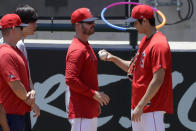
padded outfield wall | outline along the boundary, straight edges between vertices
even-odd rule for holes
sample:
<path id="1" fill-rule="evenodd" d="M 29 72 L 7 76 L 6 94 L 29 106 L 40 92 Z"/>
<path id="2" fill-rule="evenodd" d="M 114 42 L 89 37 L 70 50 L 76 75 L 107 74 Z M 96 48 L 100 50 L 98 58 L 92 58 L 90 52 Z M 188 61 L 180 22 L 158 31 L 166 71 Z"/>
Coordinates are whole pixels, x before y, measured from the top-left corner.
<path id="1" fill-rule="evenodd" d="M 67 119 L 67 112 L 65 104 L 68 99 L 66 99 L 68 87 L 65 83 L 65 75 L 64 77 L 66 50 L 67 52 L 68 45 L 56 45 L 42 44 L 42 46 L 34 44 L 29 44 L 27 48 L 29 58 L 32 77 L 37 94 L 36 102 L 39 106 L 41 110 L 41 115 L 37 118 L 32 118 L 32 123 L 33 131 L 44 131 L 42 130 L 52 131 L 56 130 L 61 131 L 70 131 L 70 125 Z M 184 50 L 172 50 L 172 57 L 173 61 L 172 70 L 174 97 L 174 115 L 165 115 L 165 121 L 166 131 L 179 131 L 196 130 L 196 100 L 195 102 L 196 94 L 196 84 L 195 79 L 196 69 L 195 71 L 196 63 L 195 61 L 196 51 Z M 98 120 L 98 131 L 131 131 L 130 111 L 131 97 L 131 82 L 127 79 L 126 74 L 112 63 L 98 60 L 98 76 L 100 89 L 109 95 L 111 99 L 110 104 L 107 106 L 102 107 L 102 112 Z M 96 55 L 99 50 L 104 48 L 122 58 L 129 60 L 134 52 L 129 45 L 92 45 L 96 53 Z"/>

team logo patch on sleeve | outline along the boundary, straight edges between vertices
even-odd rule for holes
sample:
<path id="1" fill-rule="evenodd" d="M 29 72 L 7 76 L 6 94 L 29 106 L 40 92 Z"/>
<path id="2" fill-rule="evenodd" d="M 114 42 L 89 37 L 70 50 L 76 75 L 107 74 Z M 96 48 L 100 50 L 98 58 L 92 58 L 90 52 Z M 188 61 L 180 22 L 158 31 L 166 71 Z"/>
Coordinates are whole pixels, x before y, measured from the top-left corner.
<path id="1" fill-rule="evenodd" d="M 11 79 L 15 78 L 16 77 L 12 74 L 10 74 L 9 77 Z"/>

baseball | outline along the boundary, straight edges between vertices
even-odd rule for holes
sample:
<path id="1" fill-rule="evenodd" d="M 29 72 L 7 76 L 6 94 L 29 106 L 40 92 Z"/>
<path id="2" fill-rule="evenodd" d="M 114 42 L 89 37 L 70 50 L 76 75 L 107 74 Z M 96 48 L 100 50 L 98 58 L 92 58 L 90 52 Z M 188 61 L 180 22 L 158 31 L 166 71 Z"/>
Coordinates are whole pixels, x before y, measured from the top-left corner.
<path id="1" fill-rule="evenodd" d="M 106 53 L 108 52 L 102 51 L 98 53 L 101 60 L 102 59 L 106 59 L 108 54 Z"/>

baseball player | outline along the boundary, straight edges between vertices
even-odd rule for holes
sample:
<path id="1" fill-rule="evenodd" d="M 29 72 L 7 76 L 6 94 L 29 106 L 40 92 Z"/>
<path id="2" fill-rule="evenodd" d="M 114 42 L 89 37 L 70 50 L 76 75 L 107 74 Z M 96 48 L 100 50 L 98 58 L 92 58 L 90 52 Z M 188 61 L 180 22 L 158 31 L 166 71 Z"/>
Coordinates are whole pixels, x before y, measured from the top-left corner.
<path id="1" fill-rule="evenodd" d="M 88 41 L 88 38 L 94 33 L 95 21 L 97 18 L 93 17 L 89 9 L 87 8 L 79 8 L 72 13 L 71 17 L 71 21 L 75 28 L 76 34 L 71 43 L 68 49 L 66 60 L 66 70 L 65 72 L 66 82 L 69 87 L 70 91 L 69 114 L 69 119 L 71 123 L 71 131 L 97 131 L 97 118 L 100 113 L 99 103 L 101 106 L 109 104 L 109 97 L 104 93 L 98 91 L 97 66 L 97 59 L 95 54 L 93 50 Z"/>
<path id="2" fill-rule="evenodd" d="M 22 32 L 22 36 L 21 40 L 18 41 L 16 45 L 21 52 L 23 52 L 23 53 L 27 60 L 28 61 L 27 51 L 24 43 L 24 39 L 28 36 L 33 35 L 36 30 L 37 25 L 36 22 L 38 18 L 37 11 L 36 13 L 35 9 L 28 5 L 22 5 L 17 8 L 15 12 L 20 18 L 22 22 L 23 23 L 28 24 L 28 26 L 23 28 Z M 27 112 L 25 116 L 26 125 L 25 127 L 25 131 L 31 131 L 31 125 L 30 116 L 30 112 Z M 31 77 L 30 73 L 30 69 L 29 71 L 29 76 L 31 92 L 33 96 L 34 98 L 35 96 L 35 92 Z M 40 110 L 38 106 L 36 104 L 37 108 L 37 111 L 36 111 L 38 115 L 40 114 Z M 4 41 L 3 38 L 1 38 L 0 43 L 2 43 L 3 45 Z M 28 64 L 29 66 L 29 61 Z"/>
<path id="3" fill-rule="evenodd" d="M 165 36 L 161 32 L 156 30 L 154 14 L 153 10 L 150 6 L 146 5 L 138 5 L 133 8 L 131 15 L 131 18 L 127 18 L 126 22 L 133 23 L 138 32 L 145 35 L 141 41 L 137 52 L 134 58 L 130 61 L 123 60 L 118 57 L 113 55 L 105 50 L 101 50 L 100 52 L 106 52 L 108 57 L 102 58 L 102 60 L 109 61 L 113 62 L 123 70 L 127 72 L 131 80 L 132 78 L 132 101 L 131 110 L 132 108 L 131 115 L 132 125 L 133 131 L 165 131 L 164 120 L 164 113 L 173 113 L 173 100 L 172 81 L 172 77 L 171 72 L 172 74 L 171 63 L 171 53 L 169 45 L 167 40 Z"/>
<path id="4" fill-rule="evenodd" d="M 26 37 L 34 34 L 36 30 L 37 24 L 38 15 L 35 9 L 32 7 L 28 5 L 25 5 L 18 7 L 15 12 L 21 19 L 22 23 L 28 24 L 29 26 L 23 28 L 22 38 L 21 40 L 17 42 L 17 47 L 18 47 L 20 51 L 22 51 L 26 58 L 28 62 L 28 66 L 29 66 L 29 62 L 27 54 L 27 52 L 24 42 L 24 40 Z M 25 127 L 25 131 L 31 131 L 31 125 L 30 116 L 30 112 L 28 112 L 25 116 L 26 125 Z M 35 91 L 31 77 L 31 74 L 29 69 L 29 76 L 31 92 L 34 92 L 34 94 L 36 93 Z M 38 106 L 39 105 L 35 105 L 37 106 L 36 111 L 37 116 L 41 115 L 40 114 L 40 110 Z"/>
<path id="5" fill-rule="evenodd" d="M 23 27 L 27 27 L 29 25 L 27 24 L 22 23 L 20 17 L 16 14 L 6 14 L 6 15 L 2 17 L 0 24 L 2 30 L 2 34 L 4 42 L 5 43 L 0 45 L 0 100 L 6 112 L 7 117 L 10 130 L 13 131 L 25 131 L 25 114 L 30 111 L 31 108 L 35 113 L 35 117 L 39 115 L 38 108 L 35 103 L 35 97 L 32 96 L 35 94 L 30 91 L 29 74 L 28 70 L 29 72 L 27 61 L 24 55 L 16 46 L 17 42 L 21 39 Z"/>

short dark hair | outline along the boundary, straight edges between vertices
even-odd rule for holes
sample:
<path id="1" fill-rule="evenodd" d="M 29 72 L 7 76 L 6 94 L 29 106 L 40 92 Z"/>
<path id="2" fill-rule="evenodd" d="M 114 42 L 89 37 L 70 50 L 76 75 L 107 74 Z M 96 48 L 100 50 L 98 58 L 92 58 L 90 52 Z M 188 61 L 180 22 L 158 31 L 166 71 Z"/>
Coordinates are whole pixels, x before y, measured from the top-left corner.
<path id="1" fill-rule="evenodd" d="M 3 38 L 5 36 L 9 36 L 8 35 L 10 32 L 11 28 L 7 28 L 2 30 L 1 30 Z"/>
<path id="2" fill-rule="evenodd" d="M 22 5 L 24 6 L 20 6 L 16 9 L 15 13 L 18 14 L 21 19 L 22 23 L 28 23 L 37 21 L 38 17 L 37 13 L 35 9 L 28 5 Z"/>
<path id="3" fill-rule="evenodd" d="M 155 20 L 155 18 L 150 18 L 152 19 L 148 19 L 151 26 L 155 26 L 156 25 Z M 141 24 L 143 20 L 144 19 L 138 19 L 139 23 Z"/>

